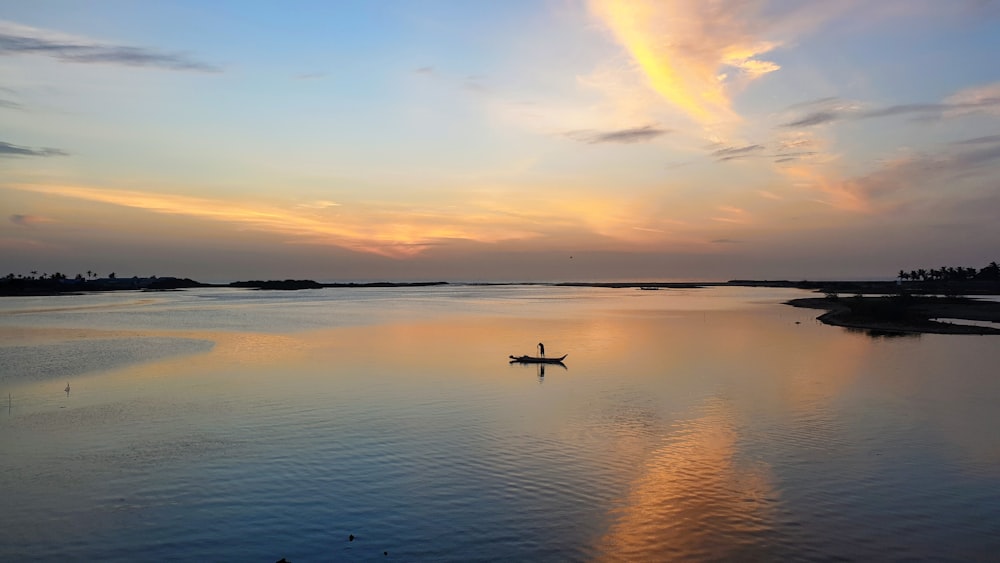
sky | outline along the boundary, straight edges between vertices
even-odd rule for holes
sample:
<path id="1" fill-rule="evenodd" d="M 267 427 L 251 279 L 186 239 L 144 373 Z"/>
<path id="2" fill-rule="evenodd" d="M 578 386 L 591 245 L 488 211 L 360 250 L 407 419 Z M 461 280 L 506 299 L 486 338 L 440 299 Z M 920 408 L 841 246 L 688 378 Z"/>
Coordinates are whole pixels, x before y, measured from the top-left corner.
<path id="1" fill-rule="evenodd" d="M 300 278 L 321 280 L 568 281 L 780 279 L 888 279 L 901 269 L 986 265 L 1000 254 L 1000 2 L 988 0 L 779 0 L 289 1 L 0 1 L 0 269 L 17 274 L 44 272 L 177 276 L 206 281 Z"/>

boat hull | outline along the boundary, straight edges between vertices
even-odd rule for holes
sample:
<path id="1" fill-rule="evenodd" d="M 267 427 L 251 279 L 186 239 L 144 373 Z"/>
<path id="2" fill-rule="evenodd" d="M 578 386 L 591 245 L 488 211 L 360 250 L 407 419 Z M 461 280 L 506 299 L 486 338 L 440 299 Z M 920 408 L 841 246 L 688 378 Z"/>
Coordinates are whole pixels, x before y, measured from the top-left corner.
<path id="1" fill-rule="evenodd" d="M 515 356 L 511 355 L 510 359 L 512 363 L 536 363 L 559 364 L 569 355 L 565 354 L 560 357 L 536 357 L 524 355 L 520 356 Z"/>

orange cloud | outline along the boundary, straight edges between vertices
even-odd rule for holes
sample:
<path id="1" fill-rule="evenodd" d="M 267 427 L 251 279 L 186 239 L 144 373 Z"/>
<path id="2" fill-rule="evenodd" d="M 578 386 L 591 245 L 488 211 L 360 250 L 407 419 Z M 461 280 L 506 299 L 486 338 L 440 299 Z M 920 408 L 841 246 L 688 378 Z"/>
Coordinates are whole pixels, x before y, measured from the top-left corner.
<path id="1" fill-rule="evenodd" d="M 780 169 L 796 186 L 810 190 L 817 191 L 825 195 L 821 202 L 842 210 L 866 213 L 872 211 L 869 200 L 852 182 L 843 180 L 829 173 L 812 166 L 802 165 L 798 166 L 788 166 Z"/>
<path id="2" fill-rule="evenodd" d="M 717 208 L 718 210 L 726 214 L 725 216 L 717 216 L 712 218 L 714 221 L 735 224 L 743 224 L 748 223 L 748 219 L 746 210 L 734 206 L 724 205 Z"/>
<path id="3" fill-rule="evenodd" d="M 663 235 L 654 231 L 656 224 L 643 224 L 644 216 L 618 199 L 577 194 L 555 205 L 546 196 L 516 195 L 499 200 L 476 200 L 457 205 L 435 207 L 377 202 L 336 203 L 327 201 L 284 208 L 272 205 L 169 194 L 107 189 L 84 186 L 18 185 L 14 189 L 133 208 L 163 214 L 183 216 L 236 225 L 289 237 L 291 243 L 330 245 L 397 258 L 416 255 L 432 247 L 456 241 L 469 241 L 487 244 L 552 237 L 556 238 L 598 236 L 628 244 L 638 244 Z M 637 223 L 649 230 L 632 229 Z"/>
<path id="4" fill-rule="evenodd" d="M 756 57 L 777 48 L 780 43 L 759 39 L 755 27 L 759 25 L 750 3 L 724 7 L 715 2 L 659 2 L 648 0 L 621 2 L 614 0 L 592 0 L 590 9 L 612 32 L 644 75 L 648 83 L 662 98 L 702 124 L 712 124 L 739 119 L 732 109 L 727 84 L 731 79 L 727 69 L 748 81 L 779 69 L 777 64 Z"/>
<path id="5" fill-rule="evenodd" d="M 9 218 L 11 222 L 17 225 L 27 227 L 52 222 L 53 220 L 47 217 L 34 215 L 18 214 L 12 214 Z"/>
<path id="6" fill-rule="evenodd" d="M 489 223 L 484 224 L 458 214 L 391 206 L 358 205 L 351 209 L 341 205 L 310 206 L 304 211 L 291 210 L 260 204 L 244 203 L 169 194 L 161 194 L 122 190 L 112 190 L 81 186 L 19 185 L 16 189 L 140 209 L 157 213 L 185 216 L 247 226 L 254 229 L 293 237 L 300 242 L 329 244 L 391 257 L 401 257 L 416 254 L 443 239 L 463 239 L 486 242 L 533 236 L 531 232 L 511 227 L 502 217 L 492 217 Z M 333 214 L 318 214 L 328 208 L 334 210 Z"/>

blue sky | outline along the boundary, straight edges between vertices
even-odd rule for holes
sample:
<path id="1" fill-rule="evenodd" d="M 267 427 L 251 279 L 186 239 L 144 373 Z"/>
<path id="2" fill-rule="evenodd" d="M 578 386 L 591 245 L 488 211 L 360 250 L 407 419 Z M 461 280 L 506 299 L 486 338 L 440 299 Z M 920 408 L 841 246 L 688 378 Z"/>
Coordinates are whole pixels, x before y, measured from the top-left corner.
<path id="1" fill-rule="evenodd" d="M 911 0 L 877 2 L 730 1 L 344 2 L 42 2 L 6 3 L 0 10 L 0 197 L 7 219 L 0 227 L 0 257 L 12 272 L 89 270 L 188 276 L 208 280 L 290 276 L 323 279 L 723 279 L 753 277 L 888 277 L 898 270 L 946 265 L 980 266 L 997 259 L 1000 146 L 1000 7 L 996 2 Z"/>

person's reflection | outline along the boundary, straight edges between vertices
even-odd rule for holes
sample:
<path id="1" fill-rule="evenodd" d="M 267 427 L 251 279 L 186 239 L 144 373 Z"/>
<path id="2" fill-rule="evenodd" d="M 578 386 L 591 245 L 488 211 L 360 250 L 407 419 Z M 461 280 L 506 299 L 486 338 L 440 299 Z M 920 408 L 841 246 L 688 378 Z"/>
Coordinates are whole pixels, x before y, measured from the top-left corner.
<path id="1" fill-rule="evenodd" d="M 539 384 L 543 383 L 544 382 L 545 370 L 545 365 L 543 364 L 539 364 L 537 365 L 538 369 L 537 376 Z"/>

